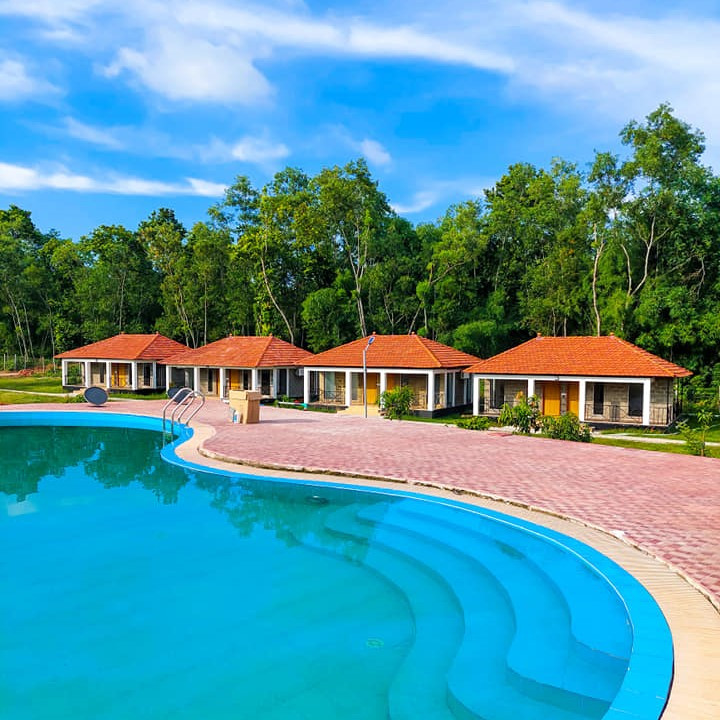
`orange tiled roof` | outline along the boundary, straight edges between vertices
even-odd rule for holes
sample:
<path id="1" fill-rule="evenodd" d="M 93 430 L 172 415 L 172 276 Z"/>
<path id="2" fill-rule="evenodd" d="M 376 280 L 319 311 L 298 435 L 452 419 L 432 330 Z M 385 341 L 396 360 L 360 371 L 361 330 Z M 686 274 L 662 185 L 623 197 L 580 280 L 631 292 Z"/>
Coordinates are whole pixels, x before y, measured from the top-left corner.
<path id="1" fill-rule="evenodd" d="M 188 349 L 168 359 L 168 365 L 179 365 L 242 368 L 291 366 L 297 364 L 301 365 L 309 359 L 313 357 L 312 353 L 273 336 L 230 336 L 196 349 Z"/>
<path id="2" fill-rule="evenodd" d="M 435 368 L 464 368 L 478 361 L 478 358 L 437 342 L 414 334 L 408 335 L 374 335 L 375 340 L 366 353 L 367 367 L 372 368 L 428 369 Z M 306 366 L 323 367 L 363 367 L 363 351 L 370 338 L 364 337 L 341 346 L 320 353 L 304 363 Z"/>
<path id="3" fill-rule="evenodd" d="M 551 337 L 539 336 L 522 344 L 474 365 L 467 370 L 471 373 L 494 375 L 570 375 L 594 377 L 686 377 L 693 374 L 688 370 L 654 355 L 631 343 L 611 335 L 602 337 Z"/>
<path id="4" fill-rule="evenodd" d="M 132 360 L 163 361 L 171 355 L 187 349 L 187 346 L 160 334 L 128 334 L 122 333 L 110 338 L 58 354 L 55 358 L 64 359 L 91 360 L 95 359 L 118 360 Z"/>

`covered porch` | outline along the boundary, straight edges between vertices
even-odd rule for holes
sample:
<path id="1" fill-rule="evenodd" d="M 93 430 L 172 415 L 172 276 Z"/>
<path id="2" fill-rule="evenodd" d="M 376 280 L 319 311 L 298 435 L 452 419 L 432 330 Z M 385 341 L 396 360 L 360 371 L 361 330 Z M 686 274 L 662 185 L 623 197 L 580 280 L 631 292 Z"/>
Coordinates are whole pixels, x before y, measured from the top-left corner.
<path id="1" fill-rule="evenodd" d="M 211 397 L 228 398 L 230 390 L 259 390 L 265 399 L 276 399 L 286 397 L 301 398 L 303 389 L 302 378 L 298 376 L 296 367 L 244 368 L 185 366 L 172 366 L 168 368 L 166 389 L 173 387 L 189 387 Z"/>
<path id="2" fill-rule="evenodd" d="M 153 361 L 91 360 L 76 360 L 62 359 L 61 364 L 62 385 L 66 387 L 75 386 L 85 387 L 98 386 L 111 390 L 122 391 L 131 391 L 154 390 L 165 386 L 165 367 Z"/>
<path id="3" fill-rule="evenodd" d="M 398 387 L 411 387 L 413 392 L 411 409 L 416 412 L 431 413 L 469 404 L 469 383 L 460 371 L 415 370 L 379 369 L 374 368 L 365 372 L 356 368 L 314 368 L 304 367 L 304 403 L 345 408 L 366 403 L 371 406 L 380 405 L 382 393 Z"/>
<path id="4" fill-rule="evenodd" d="M 576 415 L 581 422 L 664 427 L 673 422 L 676 416 L 675 390 L 673 380 L 664 378 L 646 378 L 549 376 L 519 377 L 515 375 L 495 375 L 484 377 L 476 373 L 473 377 L 473 414 L 495 416 L 499 414 L 504 404 L 514 405 L 520 398 L 535 395 L 539 399 L 541 415 L 558 416 L 569 412 Z"/>

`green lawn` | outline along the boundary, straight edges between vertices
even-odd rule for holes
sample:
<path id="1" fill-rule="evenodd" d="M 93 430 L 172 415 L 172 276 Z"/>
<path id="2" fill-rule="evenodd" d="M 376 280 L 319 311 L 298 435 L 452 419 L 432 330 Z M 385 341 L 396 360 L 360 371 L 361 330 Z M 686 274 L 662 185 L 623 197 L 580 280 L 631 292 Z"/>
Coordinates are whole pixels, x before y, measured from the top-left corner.
<path id="1" fill-rule="evenodd" d="M 27 391 L 32 392 L 42 392 L 63 393 L 60 376 L 37 376 L 36 375 L 19 377 L 13 376 L 0 376 L 0 390 L 6 389 Z"/>
<path id="2" fill-rule="evenodd" d="M 662 430 L 652 430 L 637 428 L 617 428 L 612 430 L 604 430 L 600 431 L 601 436 L 610 435 L 621 433 L 625 435 L 630 435 L 640 437 L 659 438 L 657 437 L 682 440 L 683 438 L 681 434 L 677 432 L 666 432 Z M 707 432 L 705 440 L 709 442 L 720 442 L 720 424 L 714 424 Z M 690 426 L 697 428 L 697 423 L 691 419 Z"/>
<path id="3" fill-rule="evenodd" d="M 640 441 L 619 438 L 599 437 L 595 436 L 592 440 L 593 444 L 621 447 L 669 453 L 682 454 L 689 454 L 685 444 L 667 443 L 644 443 Z M 720 458 L 720 448 L 712 447 L 706 447 L 706 457 Z M 655 432 L 654 437 L 659 436 Z"/>
<path id="4" fill-rule="evenodd" d="M 17 404 L 46 403 L 57 403 L 78 402 L 63 395 L 52 396 L 46 395 L 40 395 L 29 393 L 4 392 L 0 388 L 0 405 Z"/>
<path id="5" fill-rule="evenodd" d="M 164 392 L 160 392 L 144 394 L 125 392 L 114 393 L 114 392 L 109 395 L 110 399 L 121 399 L 144 400 L 168 400 L 168 395 Z"/>

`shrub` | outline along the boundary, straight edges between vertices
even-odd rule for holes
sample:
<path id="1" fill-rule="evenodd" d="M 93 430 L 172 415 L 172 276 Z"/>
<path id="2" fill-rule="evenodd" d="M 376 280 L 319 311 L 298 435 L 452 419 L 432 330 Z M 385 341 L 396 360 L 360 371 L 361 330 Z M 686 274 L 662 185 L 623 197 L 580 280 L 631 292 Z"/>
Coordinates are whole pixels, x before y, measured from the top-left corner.
<path id="1" fill-rule="evenodd" d="M 512 406 L 507 403 L 503 405 L 499 418 L 499 425 L 508 425 L 516 428 L 519 432 L 527 434 L 540 428 L 539 422 L 540 414 L 538 397 L 534 395 L 527 399 L 521 394 L 517 399 L 516 405 Z"/>
<path id="2" fill-rule="evenodd" d="M 405 415 L 409 414 L 413 399 L 413 389 L 409 386 L 404 386 L 384 391 L 381 395 L 381 407 L 383 408 L 385 417 L 389 419 L 400 419 Z"/>
<path id="3" fill-rule="evenodd" d="M 580 423 L 578 417 L 573 413 L 567 413 L 558 417 L 546 416 L 540 417 L 540 423 L 543 434 L 551 438 L 572 441 L 591 442 L 591 431 L 588 425 Z"/>
<path id="4" fill-rule="evenodd" d="M 459 420 L 456 424 L 460 428 L 472 430 L 487 430 L 491 424 L 490 418 L 483 416 L 472 416 L 472 417 Z"/>

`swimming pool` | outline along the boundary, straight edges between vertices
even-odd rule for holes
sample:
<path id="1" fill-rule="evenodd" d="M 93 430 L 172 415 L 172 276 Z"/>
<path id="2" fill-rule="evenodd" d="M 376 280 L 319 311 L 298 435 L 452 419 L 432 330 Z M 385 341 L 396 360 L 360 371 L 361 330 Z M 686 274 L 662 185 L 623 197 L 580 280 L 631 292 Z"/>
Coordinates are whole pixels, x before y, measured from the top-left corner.
<path id="1" fill-rule="evenodd" d="M 418 495 L 222 474 L 179 463 L 170 446 L 163 448 L 157 420 L 90 413 L 0 413 L 0 440 L 1 576 L 9 591 L 0 594 L 0 714 L 5 718 L 227 718 L 543 718 L 660 717 L 672 673 L 672 641 L 661 613 L 642 586 L 605 557 L 578 542 L 538 526 L 464 504 L 425 499 Z M 93 428 L 100 420 L 116 427 Z"/>

